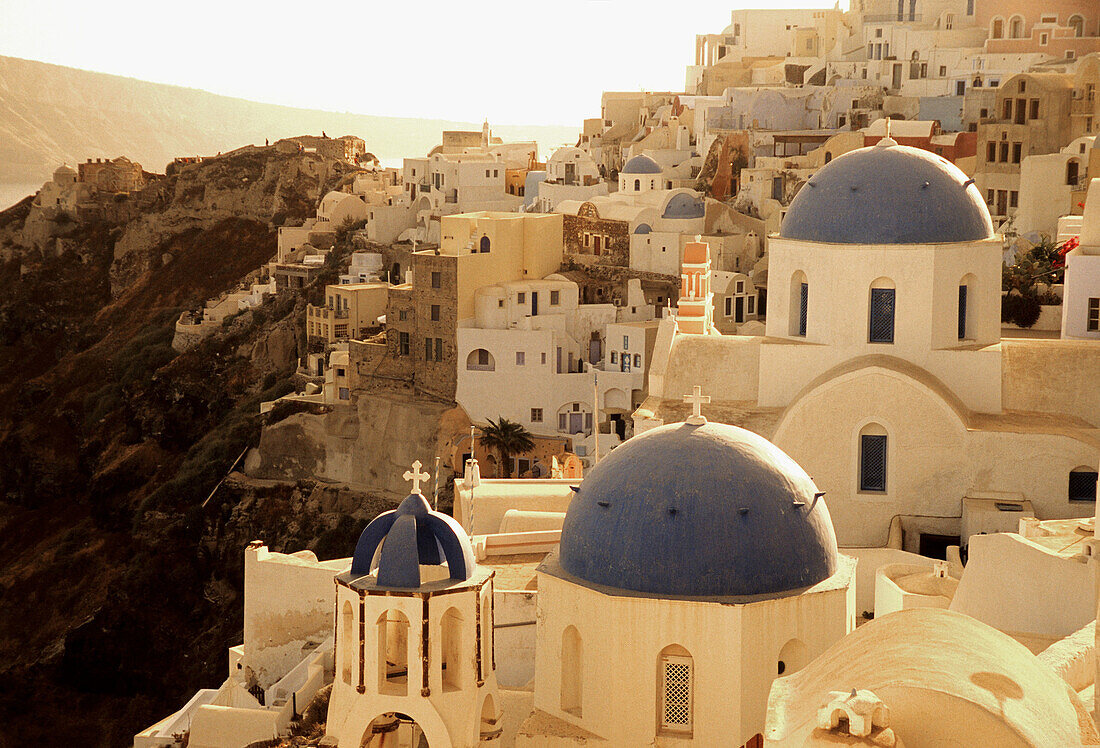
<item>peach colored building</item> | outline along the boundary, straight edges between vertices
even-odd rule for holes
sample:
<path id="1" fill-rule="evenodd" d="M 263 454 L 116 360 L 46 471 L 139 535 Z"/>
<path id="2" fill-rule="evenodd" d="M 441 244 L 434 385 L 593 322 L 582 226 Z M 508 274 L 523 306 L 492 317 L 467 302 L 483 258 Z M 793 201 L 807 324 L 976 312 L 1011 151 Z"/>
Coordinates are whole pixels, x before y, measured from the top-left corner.
<path id="1" fill-rule="evenodd" d="M 985 47 L 987 53 L 1006 54 L 1043 53 L 1058 58 L 1074 58 L 1100 50 L 1100 5 L 1094 0 L 1044 0 L 1041 4 L 1031 0 L 979 0 L 975 9 L 976 22 L 987 27 L 989 34 Z"/>

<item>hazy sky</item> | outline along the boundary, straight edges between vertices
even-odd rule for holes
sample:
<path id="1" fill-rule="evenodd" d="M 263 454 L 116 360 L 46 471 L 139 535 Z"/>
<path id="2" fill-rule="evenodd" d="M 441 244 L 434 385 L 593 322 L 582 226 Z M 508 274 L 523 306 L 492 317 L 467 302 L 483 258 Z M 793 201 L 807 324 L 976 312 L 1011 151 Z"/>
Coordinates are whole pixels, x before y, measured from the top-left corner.
<path id="1" fill-rule="evenodd" d="M 694 61 L 694 34 L 721 32 L 733 7 L 833 7 L 828 0 L 787 0 L 756 2 L 613 0 L 570 0 L 530 3 L 513 0 L 350 0 L 241 2 L 237 0 L 170 2 L 115 0 L 0 0 L 0 54 L 191 87 L 263 102 L 365 114 L 415 116 L 513 124 L 556 124 L 579 126 L 582 119 L 599 115 L 599 94 L 605 90 L 683 90 L 685 67 Z"/>

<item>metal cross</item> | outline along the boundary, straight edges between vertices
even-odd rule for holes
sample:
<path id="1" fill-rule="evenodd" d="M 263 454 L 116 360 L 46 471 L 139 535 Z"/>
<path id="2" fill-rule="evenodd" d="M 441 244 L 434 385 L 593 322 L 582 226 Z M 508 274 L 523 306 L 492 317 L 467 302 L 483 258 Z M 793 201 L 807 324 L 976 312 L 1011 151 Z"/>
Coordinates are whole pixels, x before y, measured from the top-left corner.
<path id="1" fill-rule="evenodd" d="M 693 409 L 693 413 L 687 420 L 688 423 L 697 424 L 706 423 L 706 418 L 702 416 L 701 409 L 702 404 L 709 404 L 711 401 L 711 397 L 706 395 L 701 394 L 701 387 L 697 385 L 693 387 L 693 393 L 689 395 L 683 395 L 684 402 L 692 404 Z"/>
<path id="2" fill-rule="evenodd" d="M 420 481 L 426 481 L 430 476 L 427 472 L 420 472 L 422 464 L 418 459 L 412 463 L 412 471 L 406 471 L 403 475 L 404 480 L 413 482 L 412 491 L 413 494 L 420 494 Z"/>

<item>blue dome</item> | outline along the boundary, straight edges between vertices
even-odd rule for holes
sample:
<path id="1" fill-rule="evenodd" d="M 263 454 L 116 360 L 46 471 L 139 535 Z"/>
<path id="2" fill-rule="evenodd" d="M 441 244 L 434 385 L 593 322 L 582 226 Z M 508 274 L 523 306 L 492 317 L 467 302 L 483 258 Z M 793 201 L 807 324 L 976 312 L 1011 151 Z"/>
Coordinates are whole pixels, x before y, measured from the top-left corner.
<path id="1" fill-rule="evenodd" d="M 662 217 L 668 219 L 692 219 L 705 217 L 705 205 L 702 198 L 686 193 L 678 193 L 669 198 Z"/>
<path id="2" fill-rule="evenodd" d="M 382 513 L 369 523 L 358 540 L 352 560 L 351 577 L 365 576 L 376 571 L 378 587 L 417 588 L 421 586 L 420 565 L 440 565 L 446 559 L 450 579 L 465 580 L 470 578 L 475 566 L 474 557 L 469 538 L 463 529 L 453 518 L 432 510 L 423 495 L 415 493 L 405 498 L 396 510 Z"/>
<path id="3" fill-rule="evenodd" d="M 660 166 L 654 159 L 647 155 L 639 155 L 630 159 L 624 166 L 620 173 L 623 174 L 660 174 L 661 170 Z"/>
<path id="4" fill-rule="evenodd" d="M 567 512 L 561 536 L 560 563 L 565 571 L 588 582 L 614 588 L 667 596 L 727 596 L 774 595 L 815 585 L 831 576 L 837 568 L 837 545 L 828 510 L 812 480 L 799 465 L 769 441 L 751 432 L 728 425 L 679 423 L 660 427 L 626 441 L 598 464 L 582 483 Z"/>
<path id="5" fill-rule="evenodd" d="M 800 190 L 790 205 L 780 230 L 781 237 L 808 241 L 847 244 L 914 244 L 976 241 L 992 237 L 993 227 L 987 207 L 972 179 L 950 162 L 926 150 L 895 144 L 885 139 L 878 144 L 841 155 L 820 169 Z"/>

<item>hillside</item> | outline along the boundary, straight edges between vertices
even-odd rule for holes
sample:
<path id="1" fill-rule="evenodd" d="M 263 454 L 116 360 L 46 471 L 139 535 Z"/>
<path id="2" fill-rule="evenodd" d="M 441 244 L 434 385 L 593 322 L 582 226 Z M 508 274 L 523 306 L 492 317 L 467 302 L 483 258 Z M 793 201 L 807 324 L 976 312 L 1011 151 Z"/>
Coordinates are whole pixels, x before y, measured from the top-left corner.
<path id="1" fill-rule="evenodd" d="M 353 134 L 365 139 L 373 153 L 385 161 L 424 155 L 439 142 L 442 129 L 480 129 L 481 124 L 326 112 L 265 104 L 212 94 L 204 91 L 154 83 L 0 55 L 0 184 L 40 184 L 64 161 L 71 165 L 88 158 L 128 156 L 152 172 L 161 172 L 173 157 L 185 155 L 211 155 L 251 143 L 325 131 L 331 136 Z M 494 132 L 507 140 L 535 139 L 544 150 L 577 139 L 576 129 L 562 127 L 493 125 Z M 387 102 L 372 102 L 381 111 Z"/>
<path id="2" fill-rule="evenodd" d="M 135 732 L 179 707 L 198 685 L 219 683 L 224 677 L 226 647 L 241 641 L 241 548 L 260 537 L 276 550 L 312 549 L 327 558 L 349 549 L 363 524 L 392 501 L 311 481 L 256 485 L 241 476 L 228 479 L 207 503 L 206 499 L 246 446 L 257 443 L 263 421 L 258 404 L 295 389 L 294 369 L 305 348 L 304 322 L 306 301 L 319 302 L 351 248 L 345 231 L 322 275 L 299 296 L 283 294 L 237 316 L 193 349 L 179 355 L 169 346 L 178 313 L 228 289 L 275 254 L 277 224 L 301 219 L 353 167 L 312 153 L 279 154 L 274 147 L 241 152 L 152 179 L 142 191 L 107 200 L 111 210 L 82 219 L 36 211 L 26 199 L 0 216 L 0 564 L 0 745 L 128 746 Z"/>

